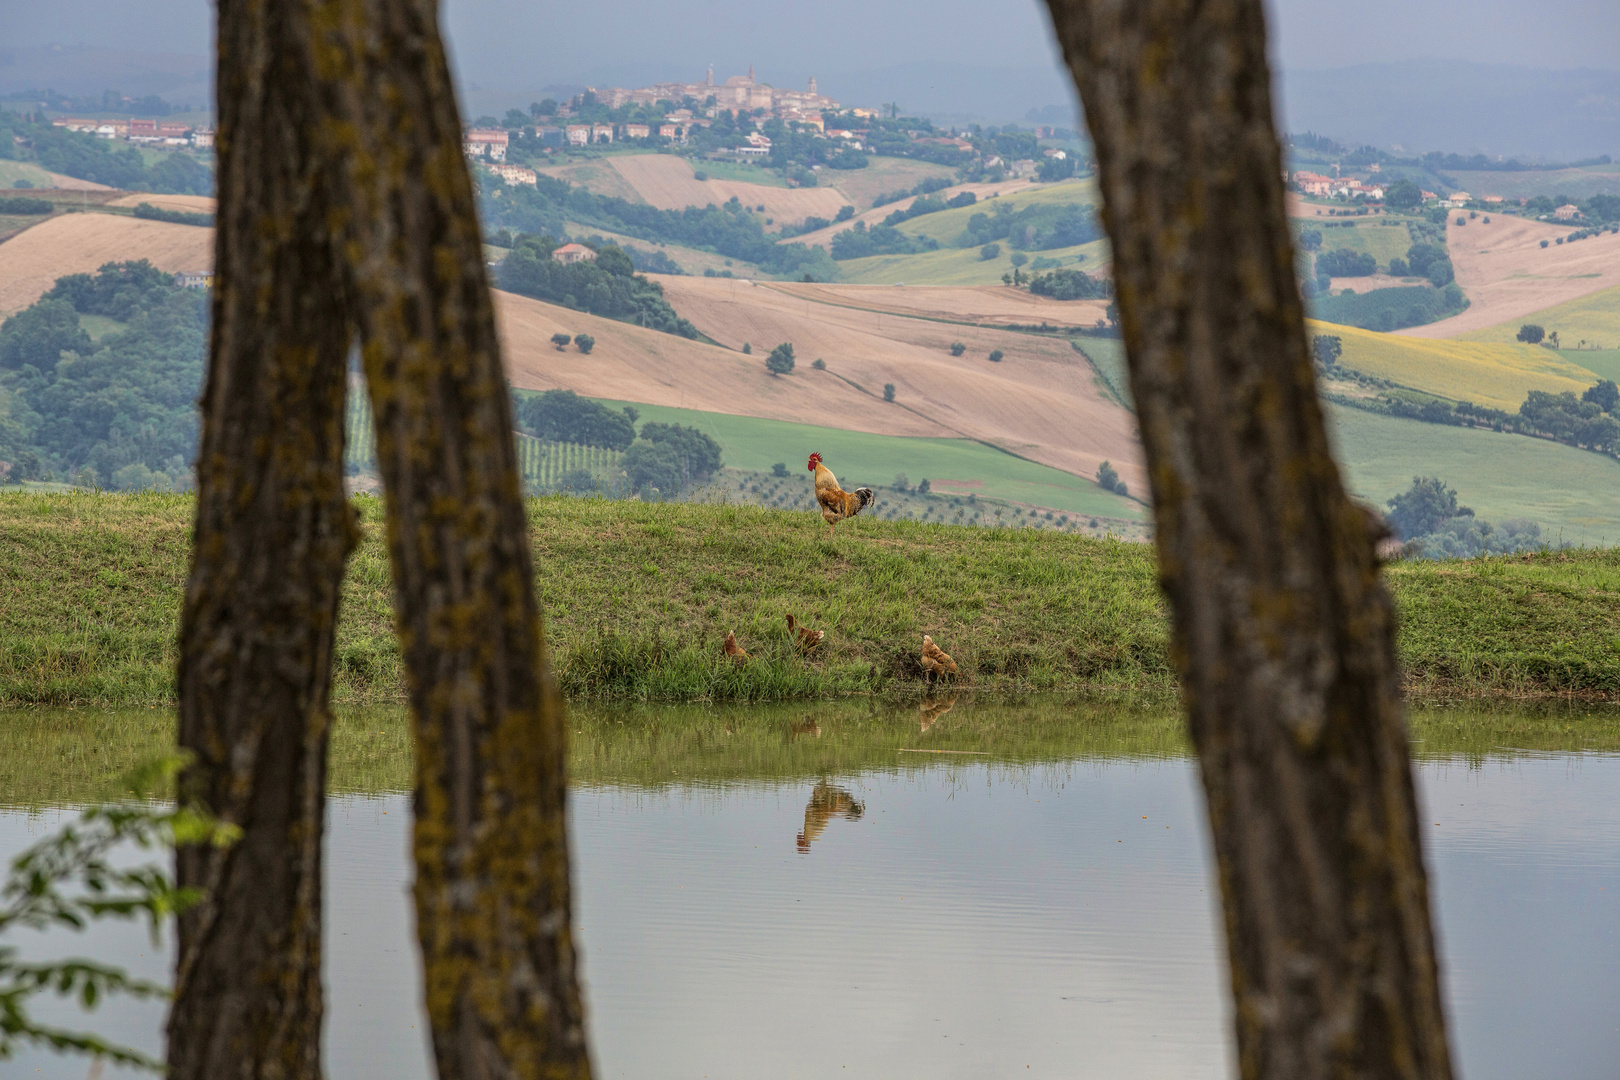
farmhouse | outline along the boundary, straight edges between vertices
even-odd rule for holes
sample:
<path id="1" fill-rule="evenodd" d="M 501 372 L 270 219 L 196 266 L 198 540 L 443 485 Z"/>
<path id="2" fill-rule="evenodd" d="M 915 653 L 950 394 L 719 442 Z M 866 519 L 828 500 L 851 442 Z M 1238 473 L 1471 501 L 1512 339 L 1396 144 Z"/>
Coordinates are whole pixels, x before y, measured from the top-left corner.
<path id="1" fill-rule="evenodd" d="M 1321 174 L 1305 171 L 1299 171 L 1294 174 L 1294 181 L 1303 194 L 1325 197 L 1331 194 L 1334 182 L 1332 178 Z"/>
<path id="2" fill-rule="evenodd" d="M 569 265 L 585 261 L 590 261 L 596 259 L 596 252 L 585 246 L 577 243 L 570 243 L 558 247 L 552 254 L 553 260 Z"/>
<path id="3" fill-rule="evenodd" d="M 537 173 L 532 169 L 520 166 L 504 164 L 491 165 L 491 171 L 498 175 L 507 185 L 518 184 L 537 185 Z"/>
<path id="4" fill-rule="evenodd" d="M 1557 220 L 1571 220 L 1581 215 L 1579 209 L 1575 204 L 1566 204 L 1556 208 L 1553 215 Z"/>
<path id="5" fill-rule="evenodd" d="M 191 289 L 206 289 L 211 287 L 214 275 L 212 271 L 200 271 L 182 271 L 174 274 L 174 283 L 177 287 Z"/>
<path id="6" fill-rule="evenodd" d="M 504 161 L 510 137 L 505 129 L 485 129 L 473 128 L 466 131 L 463 142 L 465 154 L 470 157 L 483 158 L 494 161 Z"/>

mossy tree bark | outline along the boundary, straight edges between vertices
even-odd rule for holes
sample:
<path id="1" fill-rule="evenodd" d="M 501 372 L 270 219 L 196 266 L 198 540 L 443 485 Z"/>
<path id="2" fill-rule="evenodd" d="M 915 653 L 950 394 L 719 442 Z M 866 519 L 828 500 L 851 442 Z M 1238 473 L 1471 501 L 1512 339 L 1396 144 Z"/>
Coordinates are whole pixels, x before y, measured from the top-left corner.
<path id="1" fill-rule="evenodd" d="M 574 957 L 565 816 L 565 727 L 541 636 L 508 400 L 455 103 L 432 0 L 225 0 L 219 5 L 220 193 L 215 318 L 199 485 L 197 548 L 183 631 L 183 733 L 199 756 L 185 791 L 245 828 L 243 841 L 226 856 L 182 852 L 181 876 L 216 891 L 183 935 L 180 982 L 169 1030 L 175 1076 L 312 1077 L 319 1075 L 319 861 L 326 699 L 338 585 L 354 527 L 340 487 L 345 354 L 358 330 L 376 422 L 401 638 L 416 732 L 416 901 L 435 1054 L 441 1078 L 589 1077 Z M 259 952 L 231 952 L 231 942 L 263 941 Z"/>
<path id="2" fill-rule="evenodd" d="M 288 90 L 308 81 L 273 44 L 275 8 L 225 4 L 221 9 L 217 225 L 209 371 L 203 394 L 193 558 L 181 625 L 180 742 L 195 758 L 181 778 L 180 798 L 202 804 L 242 829 L 242 840 L 229 849 L 181 848 L 176 861 L 179 883 L 207 890 L 206 901 L 180 918 L 176 999 L 168 1022 L 169 1070 L 177 1080 L 318 1076 L 321 1020 L 321 864 L 330 664 L 345 558 L 358 535 L 342 484 L 345 357 L 353 333 L 343 308 L 320 161 L 303 133 L 320 120 L 313 101 Z"/>
<path id="3" fill-rule="evenodd" d="M 1161 582 L 1172 606 L 1176 657 L 1204 783 L 1225 910 L 1241 1076 L 1309 1080 L 1352 1076 L 1448 1079 L 1450 1069 L 1393 641 L 1393 611 L 1377 570 L 1372 519 L 1348 499 L 1329 450 L 1309 356 L 1286 216 L 1261 0 L 1048 0 L 1061 47 L 1079 89 L 1094 142 L 1124 339 L 1154 499 Z"/>

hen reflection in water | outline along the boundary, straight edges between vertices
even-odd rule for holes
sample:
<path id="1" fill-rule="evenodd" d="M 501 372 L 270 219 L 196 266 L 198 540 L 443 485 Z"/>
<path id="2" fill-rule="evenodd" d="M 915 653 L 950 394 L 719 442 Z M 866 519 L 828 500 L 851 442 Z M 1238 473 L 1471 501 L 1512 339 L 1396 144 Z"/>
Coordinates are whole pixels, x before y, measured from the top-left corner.
<path id="1" fill-rule="evenodd" d="M 797 835 L 797 848 L 800 853 L 808 853 L 812 842 L 819 838 L 835 814 L 851 821 L 859 820 L 864 815 L 864 804 L 854 798 L 852 794 L 823 778 L 815 785 L 805 811 L 804 830 Z"/>
<path id="2" fill-rule="evenodd" d="M 949 698 L 942 700 L 936 700 L 932 698 L 925 698 L 920 705 L 919 714 L 919 732 L 927 732 L 936 722 L 953 708 L 958 699 L 958 694 L 952 694 Z"/>

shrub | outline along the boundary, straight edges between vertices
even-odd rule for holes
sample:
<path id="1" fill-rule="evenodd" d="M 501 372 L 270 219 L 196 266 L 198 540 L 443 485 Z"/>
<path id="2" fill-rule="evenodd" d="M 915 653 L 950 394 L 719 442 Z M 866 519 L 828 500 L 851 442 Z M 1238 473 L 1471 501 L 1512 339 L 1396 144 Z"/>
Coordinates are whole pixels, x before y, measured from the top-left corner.
<path id="1" fill-rule="evenodd" d="M 1101 276 L 1093 277 L 1081 271 L 1070 269 L 1059 269 L 1046 274 L 1034 274 L 1029 281 L 1029 289 L 1032 294 L 1047 296 L 1060 301 L 1107 298 L 1109 294 L 1109 282 Z"/>
<path id="2" fill-rule="evenodd" d="M 53 209 L 53 204 L 47 200 L 28 197 L 14 196 L 0 198 L 0 213 L 18 215 L 50 214 Z"/>
<path id="3" fill-rule="evenodd" d="M 1544 239 L 1540 241 L 1540 247 L 1544 249 L 1549 246 L 1549 240 Z"/>
<path id="4" fill-rule="evenodd" d="M 744 342 L 741 350 L 744 355 L 751 355 L 752 351 L 751 344 L 748 342 Z"/>
<path id="5" fill-rule="evenodd" d="M 883 398 L 885 402 L 894 402 L 895 398 L 895 384 L 891 383 L 885 383 L 883 389 Z"/>
<path id="6" fill-rule="evenodd" d="M 1029 261 L 1028 256 L 1021 252 L 1014 252 L 1010 257 L 1011 264 L 1016 267 L 1020 267 L 1024 265 Z"/>
<path id="7" fill-rule="evenodd" d="M 1315 260 L 1319 277 L 1324 272 L 1334 277 L 1347 277 L 1368 276 L 1377 272 L 1376 259 L 1370 254 L 1343 249 L 1336 249 L 1319 254 Z"/>
<path id="8" fill-rule="evenodd" d="M 979 255 L 981 260 L 986 261 L 993 260 L 999 257 L 1001 252 L 999 244 L 995 243 L 988 243 L 981 248 Z"/>
<path id="9" fill-rule="evenodd" d="M 794 351 L 791 343 L 782 343 L 773 349 L 767 358 L 765 365 L 768 371 L 777 376 L 788 374 L 792 371 L 795 365 Z"/>
<path id="10" fill-rule="evenodd" d="M 1120 479 L 1118 473 L 1106 459 L 1099 467 L 1096 476 L 1097 483 L 1105 490 L 1122 495 L 1128 495 L 1128 486 Z"/>
<path id="11" fill-rule="evenodd" d="M 574 342 L 577 349 L 584 354 L 589 354 L 592 350 L 596 341 L 593 336 L 586 334 L 575 335 Z"/>
<path id="12" fill-rule="evenodd" d="M 998 363 L 1002 361 L 1004 357 L 1004 353 L 1000 350 L 992 350 L 988 355 L 988 360 L 993 363 Z"/>
<path id="13" fill-rule="evenodd" d="M 776 463 L 772 465 L 772 475 L 779 478 L 783 478 L 789 475 L 786 463 Z"/>
<path id="14" fill-rule="evenodd" d="M 931 487 L 930 482 L 927 478 L 923 478 L 917 486 L 917 493 L 921 495 L 925 495 L 929 494 Z"/>
<path id="15" fill-rule="evenodd" d="M 707 181 L 709 177 L 705 171 L 699 170 L 694 171 L 694 179 L 698 181 Z"/>
<path id="16" fill-rule="evenodd" d="M 818 358 L 812 362 L 812 368 L 816 370 L 826 370 L 827 366 L 825 360 L 821 358 Z"/>
<path id="17" fill-rule="evenodd" d="M 957 342 L 950 345 L 950 352 L 953 357 L 961 357 L 965 352 L 966 348 L 965 343 Z"/>
<path id="18" fill-rule="evenodd" d="M 1311 348 L 1313 359 L 1319 368 L 1326 369 L 1336 366 L 1339 358 L 1342 354 L 1342 340 L 1339 336 L 1325 335 L 1316 335 L 1312 337 Z"/>
<path id="19" fill-rule="evenodd" d="M 572 336 L 566 333 L 558 333 L 553 335 L 550 339 L 558 351 L 564 350 L 573 340 Z"/>
<path id="20" fill-rule="evenodd" d="M 1523 324 L 1516 335 L 1518 341 L 1536 345 L 1541 342 L 1545 336 L 1545 331 L 1542 326 L 1535 324 Z"/>

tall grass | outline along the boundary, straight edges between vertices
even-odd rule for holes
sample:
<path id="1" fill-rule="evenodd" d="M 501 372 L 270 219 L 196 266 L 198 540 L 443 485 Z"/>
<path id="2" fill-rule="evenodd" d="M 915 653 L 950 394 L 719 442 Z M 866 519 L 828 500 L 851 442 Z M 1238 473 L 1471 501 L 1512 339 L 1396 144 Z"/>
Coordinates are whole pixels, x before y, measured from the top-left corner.
<path id="1" fill-rule="evenodd" d="M 920 639 L 927 632 L 960 663 L 962 687 L 1001 692 L 1174 689 L 1167 625 L 1150 546 L 1045 531 L 977 528 L 860 518 L 841 524 L 832 540 L 815 513 L 723 504 L 661 503 L 550 496 L 528 502 L 536 575 L 556 677 L 574 700 L 751 702 L 921 690 Z M 188 561 L 192 500 L 183 494 L 0 494 L 0 705 L 165 705 L 174 701 L 175 638 Z M 1440 693 L 1620 694 L 1620 556 L 1611 551 L 1571 551 L 1447 563 L 1399 564 L 1387 572 L 1401 615 L 1400 651 L 1414 688 Z M 346 576 L 334 663 L 334 698 L 349 704 L 398 702 L 403 688 L 380 499 L 356 498 L 364 533 Z M 806 657 L 793 648 L 784 619 L 789 614 L 828 634 L 824 645 Z M 730 629 L 752 656 L 740 666 L 723 657 L 720 644 Z"/>

